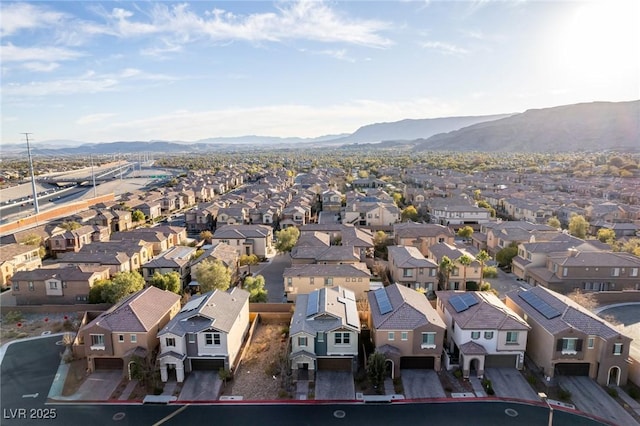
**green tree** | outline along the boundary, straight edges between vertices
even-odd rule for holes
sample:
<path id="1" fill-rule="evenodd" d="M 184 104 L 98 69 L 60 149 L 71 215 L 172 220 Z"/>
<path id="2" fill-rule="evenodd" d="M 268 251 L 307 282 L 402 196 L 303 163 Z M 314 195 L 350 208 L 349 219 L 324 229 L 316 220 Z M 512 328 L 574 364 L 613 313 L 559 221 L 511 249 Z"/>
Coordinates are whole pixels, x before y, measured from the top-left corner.
<path id="1" fill-rule="evenodd" d="M 400 193 L 396 192 L 392 194 L 392 195 L 394 202 L 397 206 L 401 206 L 403 203 L 403 195 Z"/>
<path id="2" fill-rule="evenodd" d="M 200 286 L 201 293 L 205 293 L 215 289 L 225 291 L 229 288 L 231 281 L 231 271 L 218 260 L 210 260 L 206 259 L 199 263 L 195 273 L 195 277 Z"/>
<path id="3" fill-rule="evenodd" d="M 464 254 L 460 256 L 460 257 L 456 259 L 456 262 L 460 264 L 462 266 L 463 272 L 463 282 L 465 285 L 465 289 L 466 287 L 466 279 L 467 267 L 471 265 L 474 259 L 470 256 L 466 254 Z"/>
<path id="4" fill-rule="evenodd" d="M 611 229 L 603 228 L 602 228 L 597 231 L 597 239 L 600 241 L 611 245 L 615 243 L 616 238 L 615 231 Z"/>
<path id="5" fill-rule="evenodd" d="M 489 210 L 491 218 L 496 216 L 496 212 L 495 210 L 489 203 L 484 200 L 481 200 L 477 202 L 477 206 L 481 208 L 485 208 L 485 209 Z"/>
<path id="6" fill-rule="evenodd" d="M 134 210 L 132 213 L 132 219 L 134 222 L 138 222 L 145 221 L 146 217 L 144 213 L 140 210 Z"/>
<path id="7" fill-rule="evenodd" d="M 486 263 L 490 258 L 490 256 L 486 250 L 482 250 L 476 255 L 476 259 L 480 264 L 480 268 L 481 272 L 480 277 L 479 287 L 482 288 L 484 273 Z"/>
<path id="8" fill-rule="evenodd" d="M 179 273 L 175 271 L 164 274 L 158 273 L 160 272 L 155 272 L 150 281 L 150 284 L 155 287 L 173 292 L 180 295 L 182 285 L 181 284 L 181 277 Z"/>
<path id="9" fill-rule="evenodd" d="M 72 231 L 82 227 L 82 226 L 79 222 L 73 221 L 64 221 L 63 223 L 58 226 L 68 231 Z"/>
<path id="10" fill-rule="evenodd" d="M 144 288 L 145 284 L 144 278 L 136 271 L 132 271 L 130 272 L 118 272 L 112 279 L 110 285 L 106 286 L 101 293 L 102 299 L 108 303 L 116 303 L 129 295 L 141 290 Z"/>
<path id="11" fill-rule="evenodd" d="M 21 244 L 28 245 L 40 245 L 42 242 L 42 237 L 36 234 L 31 233 L 27 235 L 24 238 L 19 241 Z"/>
<path id="12" fill-rule="evenodd" d="M 513 242 L 506 247 L 502 249 L 496 253 L 496 260 L 500 266 L 510 266 L 513 258 L 517 255 L 518 251 L 517 243 Z"/>
<path id="13" fill-rule="evenodd" d="M 252 303 L 266 303 L 268 300 L 268 293 L 265 287 L 265 280 L 262 275 L 258 275 L 255 277 L 251 276 L 247 276 L 244 281 L 243 288 L 249 292 L 250 296 L 249 301 Z"/>
<path id="14" fill-rule="evenodd" d="M 582 215 L 573 214 L 570 219 L 568 228 L 571 235 L 577 238 L 583 239 L 586 237 L 589 224 L 586 220 Z"/>
<path id="15" fill-rule="evenodd" d="M 441 277 L 440 289 L 446 290 L 448 286 L 450 274 L 454 267 L 454 263 L 448 256 L 444 255 L 440 261 L 439 265 L 440 279 Z"/>
<path id="16" fill-rule="evenodd" d="M 558 229 L 561 228 L 561 224 L 558 218 L 554 216 L 547 220 L 547 225 L 554 228 Z"/>
<path id="17" fill-rule="evenodd" d="M 208 230 L 204 230 L 200 232 L 199 236 L 201 240 L 203 240 L 208 243 L 211 243 L 213 236 L 212 232 Z"/>
<path id="18" fill-rule="evenodd" d="M 250 276 L 251 274 L 251 266 L 259 263 L 259 261 L 258 257 L 254 254 L 248 255 L 245 254 L 239 257 L 239 265 L 241 266 L 245 266 L 245 264 L 248 268 L 247 272 Z"/>
<path id="19" fill-rule="evenodd" d="M 92 304 L 102 303 L 106 303 L 102 296 L 103 291 L 109 286 L 111 285 L 111 281 L 107 279 L 99 279 L 94 282 L 89 291 L 89 296 L 88 301 Z"/>
<path id="20" fill-rule="evenodd" d="M 377 393 L 382 393 L 384 390 L 384 382 L 386 375 L 386 363 L 385 357 L 382 353 L 374 352 L 369 357 L 366 368 L 368 377 L 370 382 L 375 388 Z"/>
<path id="21" fill-rule="evenodd" d="M 410 205 L 404 209 L 401 213 L 401 217 L 402 221 L 417 221 L 419 217 L 419 215 L 416 209 L 413 205 Z"/>
<path id="22" fill-rule="evenodd" d="M 474 232 L 473 228 L 470 226 L 466 225 L 458 230 L 457 235 L 460 237 L 466 239 L 464 240 L 469 240 L 472 236 Z"/>
<path id="23" fill-rule="evenodd" d="M 476 189 L 473 191 L 474 199 L 474 200 L 479 201 L 481 198 L 481 191 L 480 189 Z"/>
<path id="24" fill-rule="evenodd" d="M 297 242 L 300 235 L 300 232 L 298 228 L 294 226 L 291 226 L 276 232 L 276 242 L 275 247 L 280 253 L 290 252 Z"/>

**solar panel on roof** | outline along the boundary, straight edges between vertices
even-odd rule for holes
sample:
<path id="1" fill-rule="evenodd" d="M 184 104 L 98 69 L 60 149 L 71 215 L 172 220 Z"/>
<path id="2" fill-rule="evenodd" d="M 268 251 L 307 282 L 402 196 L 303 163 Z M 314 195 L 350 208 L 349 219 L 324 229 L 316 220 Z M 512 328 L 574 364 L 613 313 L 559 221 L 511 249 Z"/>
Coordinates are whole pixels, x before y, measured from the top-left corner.
<path id="1" fill-rule="evenodd" d="M 385 314 L 390 312 L 393 310 L 387 294 L 384 288 L 380 288 L 382 289 L 375 290 L 374 293 L 381 314 Z"/>
<path id="2" fill-rule="evenodd" d="M 450 298 L 449 302 L 451 305 L 456 311 L 458 313 L 462 312 L 468 309 L 469 307 L 460 295 L 457 295 Z"/>
<path id="3" fill-rule="evenodd" d="M 474 306 L 474 305 L 478 304 L 478 301 L 474 295 L 475 294 L 469 293 L 465 293 L 459 296 L 465 303 L 468 307 Z"/>
<path id="4" fill-rule="evenodd" d="M 561 313 L 542 299 L 535 294 L 528 291 L 519 293 L 520 297 L 524 300 L 537 311 L 548 319 L 552 319 L 557 317 L 561 315 Z"/>
<path id="5" fill-rule="evenodd" d="M 346 322 L 349 325 L 355 327 L 359 327 L 359 318 L 358 314 L 355 300 L 347 299 L 343 299 L 345 304 Z"/>
<path id="6" fill-rule="evenodd" d="M 182 312 L 187 312 L 192 310 L 197 309 L 201 302 L 202 297 L 199 297 L 198 299 L 192 300 L 185 304 L 185 306 L 179 311 Z"/>
<path id="7" fill-rule="evenodd" d="M 355 294 L 353 291 L 346 289 L 341 289 L 343 290 L 343 294 L 345 298 L 355 301 Z"/>
<path id="8" fill-rule="evenodd" d="M 319 310 L 319 291 L 314 291 L 310 293 L 309 293 L 308 297 L 307 304 L 306 316 L 309 317 L 309 316 L 317 314 Z"/>

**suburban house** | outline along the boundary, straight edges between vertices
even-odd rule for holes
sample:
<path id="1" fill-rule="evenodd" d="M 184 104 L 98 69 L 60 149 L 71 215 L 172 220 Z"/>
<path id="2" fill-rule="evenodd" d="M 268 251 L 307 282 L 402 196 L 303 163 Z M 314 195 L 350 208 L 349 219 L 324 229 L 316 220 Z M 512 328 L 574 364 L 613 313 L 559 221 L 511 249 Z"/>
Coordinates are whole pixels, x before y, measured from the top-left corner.
<path id="1" fill-rule="evenodd" d="M 15 273 L 11 279 L 13 292 L 17 305 L 31 305 L 50 304 L 55 305 L 83 303 L 87 303 L 90 289 L 97 280 L 110 278 L 109 267 L 95 267 L 71 266 L 69 267 L 47 268 L 40 268 L 28 271 L 20 271 Z"/>
<path id="2" fill-rule="evenodd" d="M 285 269 L 283 274 L 284 282 L 284 289 L 288 302 L 294 302 L 299 294 L 307 294 L 319 288 L 326 287 L 340 286 L 353 292 L 358 300 L 365 297 L 365 292 L 369 291 L 371 274 L 364 263 L 359 263 L 355 264 L 312 264 L 298 265 Z"/>
<path id="3" fill-rule="evenodd" d="M 406 247 L 402 246 L 388 246 L 388 269 L 393 282 L 409 287 L 415 290 L 423 290 L 426 292 L 432 292 L 437 289 L 438 275 L 438 264 L 431 260 L 424 257 L 420 251 L 415 247 L 410 246 Z"/>
<path id="4" fill-rule="evenodd" d="M 266 225 L 225 225 L 216 229 L 212 239 L 212 244 L 225 243 L 235 248 L 239 255 L 249 255 L 253 254 L 263 259 L 276 253 L 273 244 L 273 228 Z"/>
<path id="5" fill-rule="evenodd" d="M 228 292 L 216 290 L 191 298 L 178 313 L 158 334 L 160 341 L 160 351 L 158 357 L 162 381 L 175 380 L 183 383 L 186 373 L 196 370 L 211 370 L 216 372 L 221 369 L 233 370 L 249 326 L 249 293 L 241 289 L 235 287 Z"/>
<path id="6" fill-rule="evenodd" d="M 36 245 L 27 245 L 15 243 L 9 244 L 0 244 L 0 283 L 3 289 L 8 286 L 11 278 L 15 272 L 32 270 L 42 266 L 42 262 L 39 254 L 40 246 Z"/>
<path id="7" fill-rule="evenodd" d="M 322 211 L 326 212 L 330 212 L 339 213 L 341 209 L 342 205 L 342 199 L 343 195 L 339 192 L 335 190 L 327 190 L 322 193 L 321 197 L 322 207 Z"/>
<path id="8" fill-rule="evenodd" d="M 77 229 L 68 231 L 51 237 L 49 240 L 51 254 L 55 256 L 60 253 L 69 252 L 71 251 L 76 252 L 80 250 L 84 245 L 89 244 L 94 241 L 109 241 L 110 229 L 104 226 L 94 225 L 86 225 Z"/>
<path id="9" fill-rule="evenodd" d="M 464 377 L 468 378 L 472 375 L 483 377 L 485 369 L 494 367 L 523 369 L 527 338 L 530 327 L 527 322 L 490 292 L 476 292 L 438 291 L 437 310 L 447 327 L 447 337 L 444 358 L 445 366 L 448 370 L 457 367 L 461 368 Z"/>
<path id="10" fill-rule="evenodd" d="M 428 250 L 428 258 L 432 260 L 439 266 L 446 255 L 453 263 L 453 266 L 447 275 L 446 271 L 439 271 L 444 278 L 443 285 L 447 286 L 443 290 L 467 290 L 467 284 L 472 282 L 478 284 L 481 279 L 481 272 L 480 263 L 475 260 L 475 256 L 469 251 L 467 246 L 459 246 L 446 243 L 439 243 L 431 246 Z M 462 256 L 466 256 L 473 261 L 468 265 L 465 265 L 459 261 Z"/>
<path id="11" fill-rule="evenodd" d="M 423 255 L 427 256 L 429 247 L 438 243 L 445 243 L 454 244 L 455 240 L 455 235 L 451 228 L 443 225 L 411 222 L 410 221 L 394 225 L 393 230 L 395 244 L 399 246 L 409 246 L 416 247 Z"/>
<path id="12" fill-rule="evenodd" d="M 359 336 L 361 325 L 353 292 L 341 287 L 327 287 L 314 290 L 308 294 L 300 294 L 296 300 L 295 308 L 291 321 L 289 330 L 291 341 L 291 353 L 289 357 L 292 369 L 296 378 L 313 380 L 315 371 L 320 370 L 326 370 L 356 372 L 357 366 Z"/>
<path id="13" fill-rule="evenodd" d="M 397 284 L 393 284 L 368 293 L 368 298 L 370 310 L 369 326 L 376 351 L 385 355 L 392 378 L 399 377 L 401 369 L 432 369 L 437 371 L 441 370 L 441 358 L 446 327 L 443 321 L 427 299 L 424 294 Z"/>
<path id="14" fill-rule="evenodd" d="M 119 232 L 112 234 L 111 241 L 143 241 L 152 245 L 153 249 L 153 255 L 157 255 L 175 246 L 180 245 L 186 241 L 187 237 L 186 229 L 182 227 L 172 226 L 158 226 L 151 228 L 140 228 L 126 232 Z"/>
<path id="15" fill-rule="evenodd" d="M 577 289 L 584 291 L 607 291 L 640 290 L 640 258 L 629 253 L 604 251 L 593 251 L 588 246 L 588 250 L 582 250 L 574 248 L 558 252 L 551 252 L 546 255 L 545 264 L 527 269 L 527 281 L 533 285 L 543 286 L 555 291 L 566 294 Z"/>
<path id="16" fill-rule="evenodd" d="M 84 246 L 77 252 L 72 252 L 62 253 L 59 258 L 59 262 L 61 265 L 108 266 L 112 276 L 119 272 L 138 271 L 142 264 L 146 263 L 152 256 L 151 244 L 140 240 L 138 241 L 113 241 L 97 242 Z"/>
<path id="17" fill-rule="evenodd" d="M 90 312 L 86 313 L 73 345 L 73 353 L 78 358 L 87 358 L 88 371 L 92 372 L 100 369 L 120 370 L 131 379 L 130 363 L 134 356 L 144 358 L 149 357 L 158 345 L 157 332 L 163 327 L 177 314 L 180 308 L 180 295 L 151 286 L 146 288 L 127 297 L 103 313 Z"/>
<path id="18" fill-rule="evenodd" d="M 195 247 L 181 246 L 174 246 L 142 265 L 142 274 L 146 282 L 149 283 L 156 272 L 163 274 L 173 272 L 177 272 L 181 277 L 181 289 L 190 282 L 191 261 L 196 251 Z"/>
<path id="19" fill-rule="evenodd" d="M 451 198 L 433 198 L 429 201 L 428 208 L 429 216 L 432 223 L 449 226 L 459 227 L 469 225 L 473 226 L 488 222 L 492 219 L 489 209 L 479 207 L 463 197 L 453 197 Z"/>
<path id="20" fill-rule="evenodd" d="M 573 376 L 588 376 L 602 385 L 622 386 L 627 383 L 631 339 L 619 331 L 611 324 L 570 299 L 543 287 L 537 286 L 525 291 L 521 290 L 516 293 L 509 294 L 506 299 L 506 304 L 526 320 L 531 328 L 527 345 L 527 355 L 541 369 L 548 380 L 564 375 Z"/>

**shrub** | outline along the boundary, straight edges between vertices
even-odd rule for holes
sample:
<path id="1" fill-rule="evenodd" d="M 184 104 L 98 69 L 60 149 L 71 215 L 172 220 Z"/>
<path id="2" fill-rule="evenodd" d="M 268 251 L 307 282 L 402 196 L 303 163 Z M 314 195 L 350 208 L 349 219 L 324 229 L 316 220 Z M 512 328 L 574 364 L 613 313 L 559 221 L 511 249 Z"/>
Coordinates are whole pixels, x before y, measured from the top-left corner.
<path id="1" fill-rule="evenodd" d="M 485 266 L 484 270 L 483 271 L 483 277 L 486 278 L 496 278 L 498 275 L 497 268 L 493 266 Z"/>
<path id="2" fill-rule="evenodd" d="M 462 370 L 458 369 L 453 372 L 453 374 L 454 376 L 459 379 L 460 378 L 463 376 Z"/>
<path id="3" fill-rule="evenodd" d="M 283 389 L 280 389 L 278 392 L 278 398 L 282 399 L 286 399 L 289 396 L 287 391 Z"/>
<path id="4" fill-rule="evenodd" d="M 488 395 L 495 395 L 495 392 L 493 388 L 491 387 L 487 388 L 487 391 L 486 391 Z"/>
<path id="5" fill-rule="evenodd" d="M 12 323 L 16 323 L 22 320 L 23 319 L 22 314 L 20 311 L 11 311 L 6 314 L 5 313 L 4 320 L 7 322 Z"/>
<path id="6" fill-rule="evenodd" d="M 535 376 L 536 375 L 530 374 L 527 377 L 527 379 L 528 383 L 532 385 L 536 383 L 537 380 Z"/>
<path id="7" fill-rule="evenodd" d="M 560 389 L 559 394 L 559 396 L 560 400 L 565 401 L 569 400 L 571 397 L 571 392 L 564 389 Z"/>
<path id="8" fill-rule="evenodd" d="M 638 388 L 634 387 L 630 387 L 628 391 L 628 395 L 632 398 L 638 400 L 636 399 L 640 399 L 640 391 Z"/>
<path id="9" fill-rule="evenodd" d="M 451 386 L 445 386 L 444 389 L 445 391 L 450 393 L 451 391 L 452 393 L 453 388 L 452 390 Z"/>
<path id="10" fill-rule="evenodd" d="M 611 397 L 616 398 L 618 397 L 618 391 L 614 388 L 609 387 L 608 389 L 607 387 L 607 392 Z"/>

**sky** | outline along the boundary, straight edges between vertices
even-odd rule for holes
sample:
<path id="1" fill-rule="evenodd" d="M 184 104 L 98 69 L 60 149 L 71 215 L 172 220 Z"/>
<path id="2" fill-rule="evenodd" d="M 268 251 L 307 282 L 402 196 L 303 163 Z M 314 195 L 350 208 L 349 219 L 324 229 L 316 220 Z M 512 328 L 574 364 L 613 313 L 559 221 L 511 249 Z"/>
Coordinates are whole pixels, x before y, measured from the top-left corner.
<path id="1" fill-rule="evenodd" d="M 55 140 L 94 142 L 163 140 L 192 142 L 208 138 L 250 135 L 289 137 L 312 137 L 353 132 L 363 125 L 407 119 L 515 113 L 529 109 L 596 101 L 624 101 L 640 99 L 640 2 L 632 0 L 575 1 L 307 1 L 111 1 L 1 1 L 0 6 L 0 86 L 1 144 L 23 143 L 27 131 L 33 143 Z"/>

